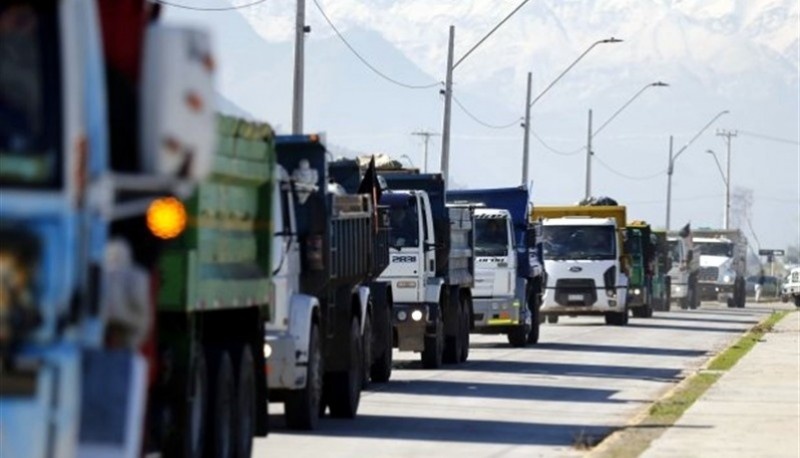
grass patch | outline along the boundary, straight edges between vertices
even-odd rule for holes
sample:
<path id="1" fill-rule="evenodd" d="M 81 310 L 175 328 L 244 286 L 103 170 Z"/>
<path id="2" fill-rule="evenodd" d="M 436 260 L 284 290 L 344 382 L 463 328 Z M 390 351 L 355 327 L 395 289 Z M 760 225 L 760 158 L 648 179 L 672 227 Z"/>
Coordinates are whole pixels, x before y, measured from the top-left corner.
<path id="1" fill-rule="evenodd" d="M 622 428 L 619 434 L 615 435 L 608 447 L 596 450 L 589 456 L 615 458 L 632 458 L 640 456 L 650 445 L 655 440 L 677 421 L 691 405 L 707 391 L 723 374 L 737 363 L 766 333 L 771 332 L 775 324 L 791 312 L 787 311 L 778 311 L 771 314 L 766 320 L 756 325 L 733 345 L 714 358 L 708 366 L 708 372 L 701 371 L 687 378 L 671 393 L 651 406 L 646 416 L 637 424 Z"/>
<path id="2" fill-rule="evenodd" d="M 712 360 L 708 367 L 709 370 L 725 371 L 731 368 L 760 341 L 766 333 L 771 332 L 775 324 L 790 312 L 785 310 L 772 313 L 765 321 L 755 326 L 744 336 L 732 346 L 727 349 Z"/>

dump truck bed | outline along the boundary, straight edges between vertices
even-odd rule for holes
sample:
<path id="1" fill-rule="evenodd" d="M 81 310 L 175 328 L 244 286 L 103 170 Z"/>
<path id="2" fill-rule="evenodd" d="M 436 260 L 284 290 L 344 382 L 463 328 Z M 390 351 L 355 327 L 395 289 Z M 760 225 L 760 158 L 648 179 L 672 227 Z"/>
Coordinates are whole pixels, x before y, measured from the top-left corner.
<path id="1" fill-rule="evenodd" d="M 531 211 L 530 216 L 533 221 L 540 219 L 551 219 L 567 217 L 609 218 L 613 218 L 616 220 L 618 229 L 624 229 L 626 226 L 626 206 L 536 206 Z"/>

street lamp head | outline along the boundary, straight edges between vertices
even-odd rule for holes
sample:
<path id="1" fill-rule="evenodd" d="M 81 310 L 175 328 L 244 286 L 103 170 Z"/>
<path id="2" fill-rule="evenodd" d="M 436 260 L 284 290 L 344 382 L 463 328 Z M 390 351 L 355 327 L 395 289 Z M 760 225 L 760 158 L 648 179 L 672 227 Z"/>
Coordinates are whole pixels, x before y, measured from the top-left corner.
<path id="1" fill-rule="evenodd" d="M 713 155 L 715 155 L 715 152 L 713 150 L 709 149 L 708 150 L 707 148 L 706 153 Z"/>
<path id="2" fill-rule="evenodd" d="M 656 81 L 658 82 L 651 83 L 650 86 L 657 87 L 669 87 L 669 84 L 661 81 Z"/>
<path id="3" fill-rule="evenodd" d="M 605 39 L 600 41 L 600 43 L 620 43 L 624 41 L 624 40 L 611 37 L 612 38 Z"/>

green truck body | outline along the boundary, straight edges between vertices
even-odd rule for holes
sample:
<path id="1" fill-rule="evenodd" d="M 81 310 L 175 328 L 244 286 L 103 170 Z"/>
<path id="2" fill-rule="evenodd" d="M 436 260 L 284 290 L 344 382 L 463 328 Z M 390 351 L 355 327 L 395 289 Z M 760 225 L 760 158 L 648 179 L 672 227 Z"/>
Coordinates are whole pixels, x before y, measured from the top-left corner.
<path id="1" fill-rule="evenodd" d="M 272 181 L 275 161 L 274 134 L 269 124 L 248 122 L 226 116 L 218 116 L 218 146 L 213 163 L 211 176 L 197 187 L 196 192 L 186 203 L 188 222 L 186 231 L 164 251 L 161 260 L 162 281 L 158 297 L 159 310 L 188 312 L 247 307 L 255 305 L 266 306 L 268 312 L 272 231 L 271 223 Z"/>

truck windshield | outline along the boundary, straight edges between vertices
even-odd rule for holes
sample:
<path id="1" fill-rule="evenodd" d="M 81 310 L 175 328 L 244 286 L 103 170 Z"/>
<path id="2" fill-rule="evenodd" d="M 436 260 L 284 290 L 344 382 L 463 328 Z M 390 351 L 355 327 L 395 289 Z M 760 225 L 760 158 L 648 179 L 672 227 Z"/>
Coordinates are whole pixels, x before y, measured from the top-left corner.
<path id="1" fill-rule="evenodd" d="M 543 232 L 544 258 L 550 260 L 611 260 L 616 259 L 616 235 L 614 226 L 566 226 L 544 225 Z"/>
<path id="2" fill-rule="evenodd" d="M 696 243 L 695 246 L 701 255 L 711 256 L 732 257 L 733 255 L 733 248 L 732 244 L 728 243 Z"/>
<path id="3" fill-rule="evenodd" d="M 0 4 L 0 92 L 0 186 L 8 186 L 34 188 L 52 188 L 60 186 L 60 155 L 61 109 L 60 71 L 57 23 L 57 2 L 34 2 L 22 3 L 13 1 Z"/>
<path id="4" fill-rule="evenodd" d="M 390 209 L 390 222 L 391 226 L 390 237 L 391 246 L 396 248 L 411 247 L 417 247 L 419 243 L 419 226 L 415 200 L 410 198 L 407 205 L 392 206 Z"/>
<path id="5" fill-rule="evenodd" d="M 503 217 L 495 217 L 493 218 L 478 218 L 475 222 L 475 251 L 477 256 L 508 256 L 508 240 L 507 219 Z"/>

